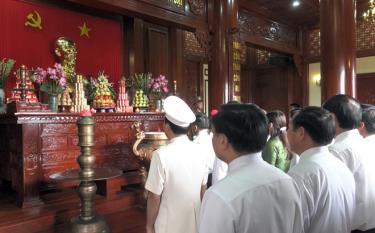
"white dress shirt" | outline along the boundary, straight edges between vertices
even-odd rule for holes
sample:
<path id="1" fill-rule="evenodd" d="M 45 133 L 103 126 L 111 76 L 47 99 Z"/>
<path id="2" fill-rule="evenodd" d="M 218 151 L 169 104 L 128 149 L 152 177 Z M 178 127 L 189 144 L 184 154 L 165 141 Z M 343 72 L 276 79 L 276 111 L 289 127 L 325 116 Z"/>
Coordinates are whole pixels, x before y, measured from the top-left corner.
<path id="1" fill-rule="evenodd" d="M 279 169 L 269 164 L 263 160 L 260 153 L 243 155 L 230 162 L 228 169 L 228 175 L 223 179 L 211 187 L 204 195 L 201 211 L 199 233 L 269 233 L 273 232 L 282 233 L 298 233 L 303 232 L 303 225 L 301 204 L 299 191 L 297 186 L 291 178 Z"/>
<path id="2" fill-rule="evenodd" d="M 212 174 L 212 185 L 216 183 L 222 179 L 227 175 L 228 166 L 227 163 L 226 163 L 218 158 L 219 157 L 216 157 L 214 163 Z"/>
<path id="3" fill-rule="evenodd" d="M 208 129 L 203 129 L 199 131 L 197 136 L 195 137 L 193 141 L 196 143 L 200 144 L 204 150 L 205 158 L 206 156 L 208 172 L 211 173 L 212 173 L 214 164 L 214 161 L 216 157 L 216 155 L 213 148 L 212 141 L 212 135 L 210 134 Z"/>
<path id="4" fill-rule="evenodd" d="M 294 166 L 297 165 L 300 159 L 300 156 L 297 154 L 293 152 L 292 153 L 292 157 L 290 161 L 289 169 L 290 169 Z"/>
<path id="5" fill-rule="evenodd" d="M 375 133 L 374 135 L 366 136 L 368 137 L 364 138 L 367 143 L 374 148 L 375 148 Z M 373 154 L 375 154 L 374 152 Z"/>
<path id="6" fill-rule="evenodd" d="M 296 181 L 301 193 L 305 233 L 350 233 L 352 229 L 351 224 L 354 216 L 355 200 L 355 184 L 353 175 L 346 165 L 330 153 L 327 146 L 309 148 L 301 154 L 299 163 L 289 170 L 288 174 Z"/>
<path id="7" fill-rule="evenodd" d="M 346 164 L 353 174 L 356 186 L 356 207 L 353 228 L 364 231 L 375 228 L 375 159 L 373 154 L 374 149 L 369 148 L 363 137 L 359 133 L 357 129 L 347 131 L 340 134 L 335 138 L 335 143 L 329 146 L 329 150 L 338 158 Z"/>
<path id="8" fill-rule="evenodd" d="M 196 233 L 198 228 L 198 224 L 201 200 L 200 198 L 201 186 L 206 184 L 207 180 L 207 170 L 205 160 L 202 151 L 201 146 L 192 142 L 184 135 L 172 139 L 169 144 L 158 149 L 153 154 L 147 181 L 145 187 L 147 190 L 161 196 L 161 201 L 155 225 L 155 233 Z"/>

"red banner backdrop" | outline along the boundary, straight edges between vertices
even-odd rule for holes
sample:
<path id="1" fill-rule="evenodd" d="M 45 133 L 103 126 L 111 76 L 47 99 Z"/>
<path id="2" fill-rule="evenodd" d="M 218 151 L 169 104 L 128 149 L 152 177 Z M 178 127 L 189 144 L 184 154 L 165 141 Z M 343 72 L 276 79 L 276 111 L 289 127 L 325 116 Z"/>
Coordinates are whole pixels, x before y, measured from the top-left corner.
<path id="1" fill-rule="evenodd" d="M 120 21 L 109 19 L 101 18 L 39 3 L 15 0 L 1 0 L 0 13 L 0 59 L 5 58 L 11 58 L 16 60 L 16 62 L 14 70 L 23 64 L 30 68 L 34 68 L 38 67 L 45 68 L 53 66 L 54 63 L 59 61 L 58 57 L 54 54 L 55 42 L 58 37 L 65 37 L 69 38 L 75 42 L 77 50 L 76 73 L 97 77 L 98 72 L 104 70 L 109 76 L 110 81 L 114 82 L 120 78 L 123 72 L 122 67 L 123 62 L 122 53 L 122 25 Z M 27 19 L 27 15 L 33 13 L 35 19 L 37 19 L 35 11 L 41 16 L 41 29 L 24 25 L 28 21 L 33 21 Z M 12 88 L 15 84 L 15 78 L 13 74 L 7 80 L 6 91 L 8 98 Z M 81 35 L 81 28 L 85 24 L 89 28 L 88 35 Z"/>

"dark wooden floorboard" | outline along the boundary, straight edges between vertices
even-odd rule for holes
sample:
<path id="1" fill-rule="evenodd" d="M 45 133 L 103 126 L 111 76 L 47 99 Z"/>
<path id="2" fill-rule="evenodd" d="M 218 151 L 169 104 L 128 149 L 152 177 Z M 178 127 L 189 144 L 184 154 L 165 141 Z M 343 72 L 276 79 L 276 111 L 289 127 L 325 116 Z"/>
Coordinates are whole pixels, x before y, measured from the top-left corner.
<path id="1" fill-rule="evenodd" d="M 71 218 L 79 215 L 80 208 L 80 203 L 77 192 L 73 189 L 67 189 L 62 191 L 47 193 L 41 195 L 44 205 L 37 206 L 32 208 L 26 208 L 22 209 L 17 207 L 15 203 L 15 194 L 7 191 L 0 190 L 0 233 L 62 233 Z M 144 209 L 139 206 L 142 190 L 130 190 L 122 193 L 111 199 L 107 199 L 103 196 L 97 195 L 95 199 L 95 205 L 97 213 L 104 218 L 110 227 L 113 233 L 145 233 L 146 214 Z"/>

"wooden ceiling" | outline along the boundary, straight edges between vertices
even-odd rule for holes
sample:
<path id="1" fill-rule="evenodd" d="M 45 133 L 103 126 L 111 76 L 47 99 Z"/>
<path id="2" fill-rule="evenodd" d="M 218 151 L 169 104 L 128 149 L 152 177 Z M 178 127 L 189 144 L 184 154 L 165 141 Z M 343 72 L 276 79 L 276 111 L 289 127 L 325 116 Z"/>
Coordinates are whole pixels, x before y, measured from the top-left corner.
<path id="1" fill-rule="evenodd" d="M 290 25 L 311 27 L 315 26 L 319 24 L 319 0 L 300 0 L 301 4 L 297 7 L 293 7 L 292 4 L 293 0 L 240 0 L 240 7 L 265 15 L 275 20 L 286 23 Z M 357 16 L 360 17 L 364 11 L 368 9 L 368 4 L 369 0 L 356 0 L 357 12 Z"/>

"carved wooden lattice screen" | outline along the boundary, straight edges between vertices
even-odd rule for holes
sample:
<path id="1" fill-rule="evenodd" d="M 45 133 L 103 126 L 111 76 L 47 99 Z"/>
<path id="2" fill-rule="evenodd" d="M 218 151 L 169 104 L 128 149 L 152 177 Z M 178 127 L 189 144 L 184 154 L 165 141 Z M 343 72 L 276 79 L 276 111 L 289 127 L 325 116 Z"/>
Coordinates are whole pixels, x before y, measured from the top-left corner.
<path id="1" fill-rule="evenodd" d="M 205 49 L 198 41 L 194 33 L 192 32 L 185 31 L 184 34 L 184 54 L 185 56 L 188 55 L 194 56 L 205 57 L 207 56 Z"/>
<path id="2" fill-rule="evenodd" d="M 375 47 L 375 22 L 372 20 L 366 21 L 360 20 L 362 21 L 357 21 L 357 33 L 356 37 L 357 45 L 357 50 L 363 50 L 374 49 Z"/>
<path id="3" fill-rule="evenodd" d="M 356 36 L 356 41 L 357 51 L 370 50 L 375 49 L 375 21 L 369 20 L 370 21 L 359 20 L 357 21 Z M 307 51 L 306 57 L 309 59 L 316 59 L 320 57 L 320 29 L 312 29 L 307 34 Z"/>

